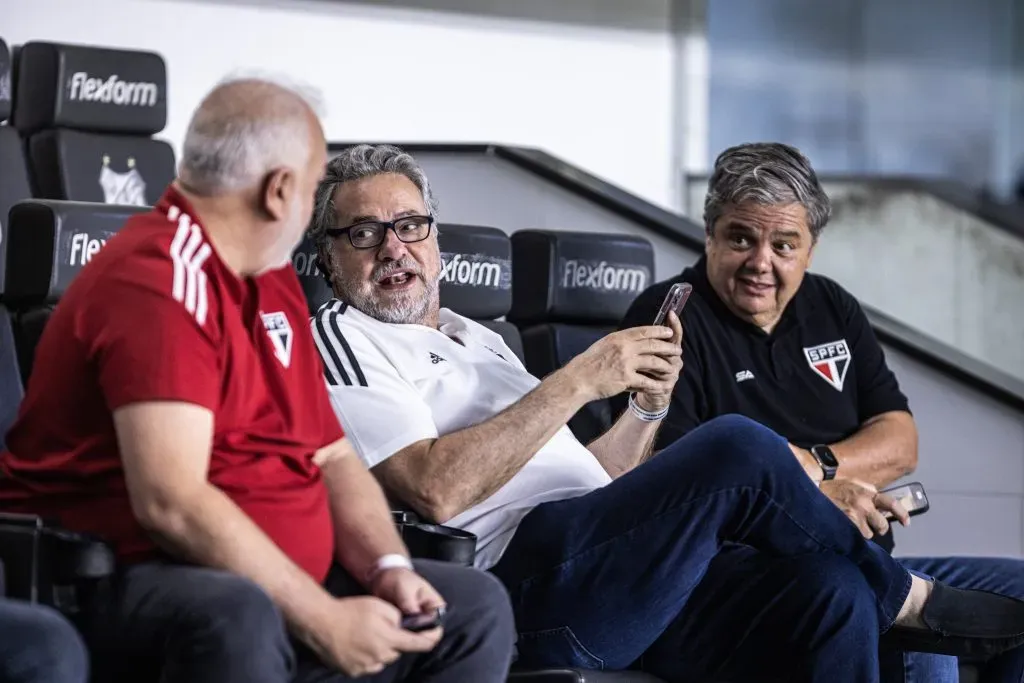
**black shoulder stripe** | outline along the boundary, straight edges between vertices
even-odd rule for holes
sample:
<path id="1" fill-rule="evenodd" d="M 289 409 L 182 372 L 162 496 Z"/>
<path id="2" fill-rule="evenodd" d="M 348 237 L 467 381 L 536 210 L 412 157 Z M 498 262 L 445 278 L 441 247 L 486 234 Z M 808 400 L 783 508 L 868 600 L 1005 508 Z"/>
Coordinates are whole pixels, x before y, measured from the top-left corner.
<path id="1" fill-rule="evenodd" d="M 330 310 L 324 310 L 316 318 L 317 335 L 322 343 L 317 345 L 321 352 L 321 357 L 329 384 L 336 386 L 338 381 L 327 367 L 332 366 L 338 373 L 342 382 L 347 385 L 351 385 L 352 383 L 333 344 L 327 334 L 325 319 L 329 319 L 333 329 L 337 330 L 337 323 Z M 323 349 L 327 352 L 329 358 L 323 357 Z"/>
<path id="2" fill-rule="evenodd" d="M 343 349 L 355 374 L 359 385 L 366 387 L 368 384 L 364 374 L 349 344 L 342 333 L 336 316 L 331 316 L 330 320 L 331 328 Z M 347 304 L 343 304 L 343 308 L 347 308 Z M 350 383 L 346 377 L 346 385 Z"/>

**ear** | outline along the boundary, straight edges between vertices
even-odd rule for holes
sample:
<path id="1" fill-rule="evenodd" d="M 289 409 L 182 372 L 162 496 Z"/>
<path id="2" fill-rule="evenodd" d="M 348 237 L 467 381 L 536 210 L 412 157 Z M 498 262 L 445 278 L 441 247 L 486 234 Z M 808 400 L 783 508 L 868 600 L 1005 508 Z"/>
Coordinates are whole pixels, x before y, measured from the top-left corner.
<path id="1" fill-rule="evenodd" d="M 287 216 L 289 203 L 293 198 L 297 189 L 297 179 L 292 169 L 286 168 L 278 168 L 269 172 L 265 179 L 260 199 L 260 209 L 270 219 L 276 221 L 282 220 Z"/>

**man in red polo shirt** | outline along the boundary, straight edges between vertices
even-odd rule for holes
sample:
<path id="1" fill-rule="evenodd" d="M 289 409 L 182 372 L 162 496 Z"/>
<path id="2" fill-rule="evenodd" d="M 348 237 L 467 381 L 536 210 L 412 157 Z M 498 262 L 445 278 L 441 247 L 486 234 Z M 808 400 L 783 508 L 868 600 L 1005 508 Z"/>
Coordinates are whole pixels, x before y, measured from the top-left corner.
<path id="1" fill-rule="evenodd" d="M 326 163 L 324 133 L 310 104 L 295 91 L 260 79 L 226 82 L 208 95 L 194 115 L 185 139 L 179 175 L 151 212 L 135 217 L 86 266 L 61 299 L 39 343 L 26 397 L 1 455 L 0 507 L 54 517 L 66 528 L 99 534 L 113 545 L 125 568 L 106 603 L 90 611 L 82 626 L 98 677 L 132 680 L 244 683 L 335 680 L 374 673 L 373 681 L 397 681 L 429 671 L 431 681 L 504 681 L 511 654 L 512 626 L 507 598 L 497 582 L 477 571 L 430 563 L 413 565 L 392 523 L 383 495 L 345 438 L 329 404 L 320 363 L 308 330 L 306 304 L 289 258 L 310 219 L 315 189 Z M 400 628 L 401 617 L 448 606 L 444 628 L 417 633 Z"/>

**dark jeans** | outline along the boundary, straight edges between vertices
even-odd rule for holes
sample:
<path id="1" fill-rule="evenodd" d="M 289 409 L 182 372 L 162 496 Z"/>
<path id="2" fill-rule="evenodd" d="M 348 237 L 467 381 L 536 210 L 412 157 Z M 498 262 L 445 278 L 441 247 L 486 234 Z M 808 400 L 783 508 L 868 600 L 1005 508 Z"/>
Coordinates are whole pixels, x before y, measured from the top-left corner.
<path id="1" fill-rule="evenodd" d="M 912 570 L 960 588 L 985 590 L 1024 599 L 1024 561 L 1004 558 L 959 557 L 926 558 L 900 558 L 901 564 Z M 955 672 L 955 667 L 941 660 L 954 658 L 944 658 L 917 653 L 904 653 L 893 661 L 884 662 L 883 672 L 893 672 L 885 679 L 894 683 L 940 683 L 959 680 L 957 676 L 946 673 L 951 669 Z M 1024 683 L 1024 648 L 1016 648 L 981 664 L 981 683 Z"/>
<path id="2" fill-rule="evenodd" d="M 0 681 L 7 683 L 85 683 L 89 673 L 87 653 L 80 637 L 72 625 L 57 612 L 46 607 L 33 605 L 23 602 L 0 598 Z"/>
<path id="3" fill-rule="evenodd" d="M 96 610 L 82 626 L 93 657 L 96 681 L 183 683 L 343 683 L 354 679 L 325 667 L 307 647 L 291 642 L 280 613 L 260 587 L 236 575 L 211 569 L 167 564 L 143 564 L 126 569 L 104 601 L 109 607 Z M 506 594 L 501 585 L 486 573 L 449 564 L 417 561 L 416 568 L 444 597 L 448 603 L 444 638 L 431 653 L 405 655 L 378 674 L 358 679 L 370 683 L 413 681 L 427 683 L 500 682 L 506 679 L 514 640 L 514 628 Z M 361 594 L 362 590 L 345 572 L 335 567 L 325 584 L 329 592 L 339 597 Z"/>
<path id="4" fill-rule="evenodd" d="M 523 664 L 579 666 L 594 669 L 623 669 L 635 664 L 673 683 L 721 678 L 734 681 L 780 679 L 861 683 L 878 682 L 878 637 L 892 624 L 909 591 L 910 574 L 876 544 L 866 541 L 854 525 L 810 481 L 779 435 L 749 419 L 732 415 L 706 422 L 648 462 L 604 487 L 581 497 L 540 505 L 526 516 L 494 572 L 509 588 L 520 636 L 519 653 Z"/>

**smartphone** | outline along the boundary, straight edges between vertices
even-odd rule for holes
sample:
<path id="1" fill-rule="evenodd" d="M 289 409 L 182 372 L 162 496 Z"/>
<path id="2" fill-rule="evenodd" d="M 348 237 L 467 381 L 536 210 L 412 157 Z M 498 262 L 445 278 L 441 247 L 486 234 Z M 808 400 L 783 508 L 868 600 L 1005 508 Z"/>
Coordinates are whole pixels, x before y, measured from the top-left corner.
<path id="1" fill-rule="evenodd" d="M 914 482 L 883 490 L 882 492 L 899 501 L 911 517 L 927 512 L 930 506 L 923 485 L 917 482 Z M 887 512 L 886 516 L 891 519 L 892 515 Z"/>
<path id="2" fill-rule="evenodd" d="M 441 626 L 445 612 L 445 608 L 439 607 L 434 610 L 423 613 L 411 615 L 403 615 L 401 622 L 401 627 L 406 630 L 413 632 L 420 632 L 430 630 Z"/>
<path id="3" fill-rule="evenodd" d="M 677 283 L 670 288 L 654 321 L 653 325 L 664 325 L 669 311 L 674 311 L 679 317 L 692 291 L 692 285 L 689 283 Z"/>

